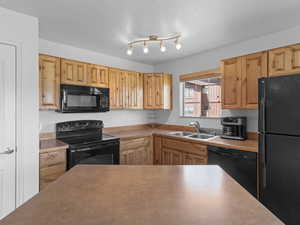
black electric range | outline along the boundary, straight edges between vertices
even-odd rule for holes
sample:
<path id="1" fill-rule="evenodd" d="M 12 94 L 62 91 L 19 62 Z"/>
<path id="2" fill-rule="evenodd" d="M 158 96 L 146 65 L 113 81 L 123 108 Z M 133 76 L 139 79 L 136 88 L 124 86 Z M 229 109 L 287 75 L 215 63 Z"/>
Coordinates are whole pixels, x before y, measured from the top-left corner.
<path id="1" fill-rule="evenodd" d="M 103 126 L 103 122 L 99 120 L 82 120 L 78 121 L 74 121 L 58 123 L 56 125 L 56 135 L 58 139 L 68 144 L 70 146 L 67 150 L 67 170 L 78 164 L 119 164 L 119 149 L 120 141 L 118 137 L 106 135 L 102 133 Z"/>

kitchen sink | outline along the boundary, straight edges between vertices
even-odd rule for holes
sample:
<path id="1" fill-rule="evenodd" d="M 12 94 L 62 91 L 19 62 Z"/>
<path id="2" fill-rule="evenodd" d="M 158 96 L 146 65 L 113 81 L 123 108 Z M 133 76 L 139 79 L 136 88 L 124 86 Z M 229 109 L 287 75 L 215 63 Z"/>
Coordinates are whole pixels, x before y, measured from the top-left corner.
<path id="1" fill-rule="evenodd" d="M 190 135 L 187 137 L 198 139 L 208 139 L 216 136 L 208 134 L 192 134 L 194 135 Z"/>
<path id="2" fill-rule="evenodd" d="M 169 133 L 170 135 L 179 136 L 184 136 L 182 137 L 193 135 L 193 133 L 191 132 L 187 132 L 183 131 L 181 132 L 173 132 Z"/>
<path id="3" fill-rule="evenodd" d="M 202 133 L 195 133 L 182 131 L 180 132 L 174 132 L 168 133 L 171 135 L 183 137 L 185 137 L 197 139 L 207 139 L 215 137 L 214 135 Z"/>

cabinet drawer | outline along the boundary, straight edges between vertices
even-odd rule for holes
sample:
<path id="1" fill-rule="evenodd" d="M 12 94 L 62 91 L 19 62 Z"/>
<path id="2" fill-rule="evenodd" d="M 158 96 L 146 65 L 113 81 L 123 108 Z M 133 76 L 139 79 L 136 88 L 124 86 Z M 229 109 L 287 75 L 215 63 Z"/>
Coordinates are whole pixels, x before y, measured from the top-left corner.
<path id="1" fill-rule="evenodd" d="M 66 162 L 66 152 L 65 150 L 62 150 L 58 151 L 44 153 L 41 153 L 40 156 L 40 168 L 43 168 L 60 164 L 65 164 Z"/>
<path id="2" fill-rule="evenodd" d="M 57 179 L 66 172 L 66 164 L 61 164 L 59 165 L 53 166 L 45 168 L 40 169 L 40 190 L 42 189 L 50 183 L 56 180 Z"/>
<path id="3" fill-rule="evenodd" d="M 135 149 L 141 147 L 143 147 L 149 145 L 150 141 L 150 138 L 148 137 L 146 138 L 141 138 L 133 139 L 125 141 L 121 141 L 120 146 L 121 152 L 122 150 L 131 149 Z"/>
<path id="4" fill-rule="evenodd" d="M 183 154 L 183 164 L 186 165 L 207 165 L 207 157 L 205 156 L 201 156 L 193 154 L 187 153 L 185 154 Z"/>
<path id="5" fill-rule="evenodd" d="M 180 141 L 173 139 L 168 138 L 164 138 L 163 141 L 163 146 L 168 148 L 170 149 L 174 149 L 186 152 L 194 153 L 198 155 L 207 156 L 207 146 L 205 145 L 194 143 L 184 141 Z"/>

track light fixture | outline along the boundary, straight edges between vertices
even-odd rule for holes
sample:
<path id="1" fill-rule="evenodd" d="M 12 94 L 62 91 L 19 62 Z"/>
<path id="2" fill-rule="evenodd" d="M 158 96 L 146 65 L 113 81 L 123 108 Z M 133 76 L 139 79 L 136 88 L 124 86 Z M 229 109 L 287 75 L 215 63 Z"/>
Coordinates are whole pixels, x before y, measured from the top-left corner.
<path id="1" fill-rule="evenodd" d="M 179 39 L 181 38 L 181 35 L 179 34 L 175 34 L 177 35 L 174 35 L 166 37 L 159 37 L 155 35 L 151 35 L 148 39 L 142 39 L 138 40 L 128 43 L 128 47 L 127 52 L 128 55 L 132 55 L 133 53 L 133 47 L 138 44 L 141 43 L 143 43 L 143 51 L 146 55 L 149 51 L 148 44 L 148 42 L 160 42 L 160 50 L 161 52 L 165 52 L 166 50 L 165 42 L 171 40 L 175 40 L 175 47 L 178 51 L 179 50 L 182 48 L 182 45 Z"/>
<path id="2" fill-rule="evenodd" d="M 147 44 L 146 40 L 145 42 L 144 40 L 144 44 L 143 51 L 146 55 L 149 51 Z"/>

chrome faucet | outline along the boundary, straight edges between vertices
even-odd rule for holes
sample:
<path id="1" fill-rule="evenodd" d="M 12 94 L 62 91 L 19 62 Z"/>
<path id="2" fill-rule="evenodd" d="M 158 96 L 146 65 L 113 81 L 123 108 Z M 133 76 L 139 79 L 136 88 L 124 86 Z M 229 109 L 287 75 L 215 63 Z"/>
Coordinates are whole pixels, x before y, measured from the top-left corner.
<path id="1" fill-rule="evenodd" d="M 189 126 L 191 126 L 195 127 L 198 133 L 200 133 L 200 123 L 197 121 L 193 121 L 189 123 Z"/>

